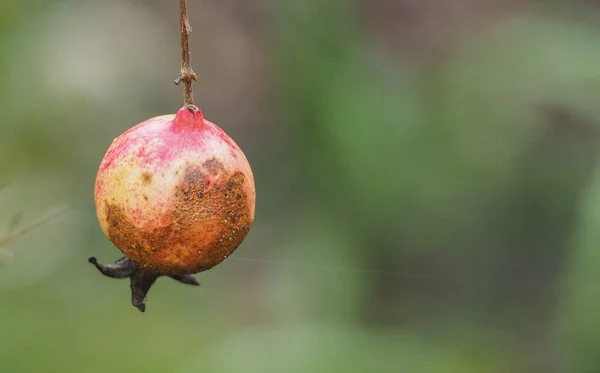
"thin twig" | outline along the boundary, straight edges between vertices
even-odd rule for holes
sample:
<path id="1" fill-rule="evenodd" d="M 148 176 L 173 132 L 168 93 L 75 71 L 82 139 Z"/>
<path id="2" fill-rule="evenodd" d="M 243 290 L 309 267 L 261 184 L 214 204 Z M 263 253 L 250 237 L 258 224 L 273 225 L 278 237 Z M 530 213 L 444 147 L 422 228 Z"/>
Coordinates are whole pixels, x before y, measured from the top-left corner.
<path id="1" fill-rule="evenodd" d="M 19 231 L 19 236 L 22 236 L 39 227 L 63 215 L 67 213 L 71 210 L 69 207 L 67 207 L 63 209 L 37 222 Z"/>
<path id="2" fill-rule="evenodd" d="M 16 226 L 11 228 L 11 229 L 5 237 L 0 236 L 0 246 L 8 245 L 18 238 L 19 238 L 37 228 L 61 216 L 70 211 L 70 208 L 65 208 L 33 224 L 22 229 L 18 229 Z"/>
<path id="3" fill-rule="evenodd" d="M 197 81 L 198 79 L 191 66 L 191 61 L 189 43 L 189 35 L 192 30 L 188 19 L 187 4 L 187 0 L 180 0 L 180 16 L 181 38 L 181 69 L 179 77 L 173 82 L 177 85 L 183 82 L 184 100 L 184 106 L 187 106 L 192 111 L 195 109 L 194 102 L 192 85 L 194 81 Z"/>

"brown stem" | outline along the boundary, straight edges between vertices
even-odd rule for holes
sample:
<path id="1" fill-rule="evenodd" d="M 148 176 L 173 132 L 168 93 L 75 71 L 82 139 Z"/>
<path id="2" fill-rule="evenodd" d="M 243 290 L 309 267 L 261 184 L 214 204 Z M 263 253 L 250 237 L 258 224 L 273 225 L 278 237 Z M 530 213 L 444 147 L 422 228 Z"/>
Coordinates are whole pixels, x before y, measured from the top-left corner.
<path id="1" fill-rule="evenodd" d="M 193 81 L 197 81 L 197 77 L 192 69 L 191 64 L 189 42 L 189 35 L 192 30 L 188 20 L 187 9 L 187 0 L 180 0 L 180 15 L 181 37 L 181 49 L 182 53 L 181 62 L 181 70 L 178 78 L 173 82 L 177 85 L 183 82 L 184 100 L 184 106 L 186 106 L 193 111 L 195 107 L 194 104 L 192 85 Z"/>

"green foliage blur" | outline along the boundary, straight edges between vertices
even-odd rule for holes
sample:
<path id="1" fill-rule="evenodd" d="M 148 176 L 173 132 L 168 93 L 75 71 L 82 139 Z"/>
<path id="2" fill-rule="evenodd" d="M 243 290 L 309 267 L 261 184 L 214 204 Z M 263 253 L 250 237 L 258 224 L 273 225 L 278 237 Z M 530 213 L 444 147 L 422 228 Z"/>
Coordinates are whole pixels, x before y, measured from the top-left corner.
<path id="1" fill-rule="evenodd" d="M 150 0 L 0 0 L 0 372 L 158 372 L 262 372 L 569 373 L 600 372 L 600 91 L 600 6 L 592 1 L 490 0 L 318 0 L 295 1 L 189 0 L 192 62 L 199 79 L 194 94 L 206 117 L 226 130 L 244 149 L 254 169 L 257 191 L 257 215 L 253 230 L 235 254 L 216 268 L 197 276 L 202 284 L 198 290 L 161 278 L 149 294 L 145 315 L 130 305 L 129 283 L 102 277 L 86 260 L 92 254 L 107 263 L 121 254 L 99 230 L 92 202 L 96 168 L 113 138 L 143 119 L 174 112 L 182 105 L 181 89 L 171 83 L 179 71 L 178 2 Z"/>

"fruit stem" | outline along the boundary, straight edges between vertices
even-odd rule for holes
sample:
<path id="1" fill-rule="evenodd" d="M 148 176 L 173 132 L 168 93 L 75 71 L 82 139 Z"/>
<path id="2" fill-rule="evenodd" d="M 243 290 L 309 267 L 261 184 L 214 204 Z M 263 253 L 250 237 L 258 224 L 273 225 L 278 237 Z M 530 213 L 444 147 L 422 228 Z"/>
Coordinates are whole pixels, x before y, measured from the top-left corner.
<path id="1" fill-rule="evenodd" d="M 187 4 L 187 0 L 180 0 L 180 16 L 181 38 L 181 68 L 179 76 L 174 82 L 177 85 L 183 82 L 183 88 L 184 104 L 190 111 L 195 112 L 195 108 L 192 87 L 193 81 L 197 81 L 198 79 L 191 66 L 190 50 L 189 45 L 189 35 L 192 30 L 188 20 Z"/>

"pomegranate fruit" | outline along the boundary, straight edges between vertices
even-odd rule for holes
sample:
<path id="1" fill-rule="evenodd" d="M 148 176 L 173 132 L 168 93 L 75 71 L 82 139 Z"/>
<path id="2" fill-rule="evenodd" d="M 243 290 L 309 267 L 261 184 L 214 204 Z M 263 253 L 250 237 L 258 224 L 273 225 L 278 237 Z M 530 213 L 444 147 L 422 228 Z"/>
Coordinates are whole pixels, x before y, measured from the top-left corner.
<path id="1" fill-rule="evenodd" d="M 89 260 L 105 275 L 118 278 L 131 277 L 132 303 L 144 312 L 143 301 L 151 285 L 159 276 L 166 275 L 187 284 L 198 284 L 191 275 L 212 268 L 224 260 L 240 245 L 252 226 L 255 210 L 255 191 L 253 175 L 247 159 L 238 145 L 219 127 L 203 118 L 202 112 L 196 106 L 184 106 L 174 115 L 159 116 L 145 121 L 131 128 L 113 141 L 101 163 L 97 175 L 94 195 L 97 214 L 102 231 L 126 256 L 109 265 L 100 264 L 94 257 Z"/>

